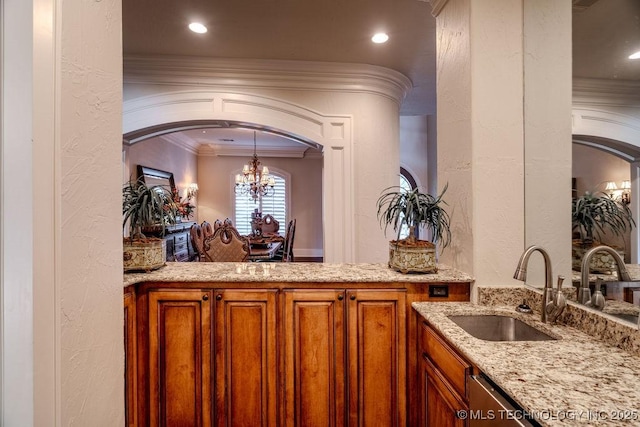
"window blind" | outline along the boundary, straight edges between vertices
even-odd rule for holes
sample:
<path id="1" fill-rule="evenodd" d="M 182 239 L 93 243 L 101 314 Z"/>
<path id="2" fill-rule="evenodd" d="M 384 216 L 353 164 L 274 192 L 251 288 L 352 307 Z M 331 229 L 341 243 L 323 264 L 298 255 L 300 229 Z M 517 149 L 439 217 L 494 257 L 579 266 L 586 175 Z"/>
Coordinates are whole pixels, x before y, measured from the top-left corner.
<path id="1" fill-rule="evenodd" d="M 247 235 L 251 233 L 251 215 L 256 208 L 264 215 L 271 214 L 279 223 L 279 233 L 284 234 L 286 229 L 287 219 L 287 183 L 283 176 L 273 173 L 271 173 L 275 180 L 275 184 L 273 194 L 259 198 L 255 203 L 252 198 L 246 194 L 235 194 L 235 226 L 241 235 Z"/>

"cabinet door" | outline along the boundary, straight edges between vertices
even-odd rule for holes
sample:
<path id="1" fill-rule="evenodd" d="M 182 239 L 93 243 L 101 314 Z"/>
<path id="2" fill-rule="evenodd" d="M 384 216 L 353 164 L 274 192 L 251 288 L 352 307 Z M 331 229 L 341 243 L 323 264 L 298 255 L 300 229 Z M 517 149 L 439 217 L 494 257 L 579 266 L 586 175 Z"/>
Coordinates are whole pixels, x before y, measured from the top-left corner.
<path id="1" fill-rule="evenodd" d="M 284 357 L 284 377 L 285 426 L 343 426 L 346 420 L 345 401 L 344 290 L 286 290 L 284 294 L 284 317 L 283 321 Z"/>
<path id="2" fill-rule="evenodd" d="M 149 333 L 149 426 L 211 426 L 211 317 L 210 292 L 199 290 L 149 291 L 149 311 L 148 315 Z"/>
<path id="3" fill-rule="evenodd" d="M 275 426 L 277 421 L 277 394 L 276 309 L 276 300 L 277 290 L 215 290 L 215 328 L 214 333 L 215 347 L 215 424 L 221 426 L 233 425 L 244 426 Z"/>
<path id="4" fill-rule="evenodd" d="M 376 425 L 395 426 L 406 426 L 406 333 L 405 294 L 404 290 L 348 290 L 347 295 L 348 324 L 347 322 L 349 425 L 368 426 Z"/>
<path id="5" fill-rule="evenodd" d="M 125 418 L 127 426 L 135 426 L 137 418 L 137 346 L 136 323 L 136 307 L 135 294 L 131 286 L 124 292 L 124 348 L 125 370 Z"/>
<path id="6" fill-rule="evenodd" d="M 466 424 L 466 420 L 457 417 L 457 411 L 468 411 L 468 407 L 455 390 L 442 374 L 430 361 L 425 355 L 422 359 L 421 392 L 422 416 L 421 425 L 428 427 L 464 427 Z"/>

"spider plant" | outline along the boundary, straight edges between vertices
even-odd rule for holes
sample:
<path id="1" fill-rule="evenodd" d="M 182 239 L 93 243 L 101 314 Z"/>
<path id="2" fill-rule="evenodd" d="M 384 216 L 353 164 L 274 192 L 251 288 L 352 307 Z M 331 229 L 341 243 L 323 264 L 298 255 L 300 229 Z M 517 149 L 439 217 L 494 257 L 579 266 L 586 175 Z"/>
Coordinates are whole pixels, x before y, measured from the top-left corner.
<path id="1" fill-rule="evenodd" d="M 130 181 L 123 186 L 123 229 L 126 229 L 128 222 L 129 236 L 130 240 L 137 240 L 145 238 L 141 230 L 146 227 L 160 226 L 164 235 L 165 225 L 175 224 L 177 213 L 177 207 L 173 199 L 171 191 L 163 186 L 157 185 L 147 186 L 142 179 L 135 181 Z"/>
<path id="2" fill-rule="evenodd" d="M 615 236 L 622 236 L 627 230 L 631 230 L 636 225 L 631 212 L 627 205 L 619 202 L 610 196 L 602 192 L 585 192 L 584 195 L 573 200 L 572 205 L 572 227 L 579 232 L 584 245 L 587 246 L 592 245 L 595 237 L 599 238 L 609 229 Z"/>
<path id="3" fill-rule="evenodd" d="M 388 227 L 392 226 L 397 233 L 397 242 L 400 241 L 400 235 L 403 224 L 410 228 L 409 235 L 404 241 L 408 244 L 416 244 L 415 230 L 420 224 L 424 224 L 433 244 L 440 242 L 443 249 L 451 242 L 450 219 L 443 207 L 446 203 L 442 198 L 447 189 L 446 184 L 441 194 L 436 197 L 420 192 L 418 188 L 407 190 L 397 186 L 389 187 L 385 189 L 377 201 L 377 216 L 386 233 Z"/>

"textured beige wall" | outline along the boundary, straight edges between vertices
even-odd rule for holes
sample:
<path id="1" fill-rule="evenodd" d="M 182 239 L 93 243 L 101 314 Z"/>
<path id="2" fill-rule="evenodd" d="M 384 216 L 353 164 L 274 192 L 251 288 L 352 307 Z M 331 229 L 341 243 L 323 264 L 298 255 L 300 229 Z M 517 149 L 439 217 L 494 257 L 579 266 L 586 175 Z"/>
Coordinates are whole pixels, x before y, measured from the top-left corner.
<path id="1" fill-rule="evenodd" d="M 91 2 L 56 2 L 56 20 L 58 39 L 55 43 L 59 69 L 56 74 L 59 91 L 56 95 L 56 149 L 53 160 L 58 166 L 52 187 L 56 206 L 56 291 L 54 304 L 58 307 L 57 350 L 56 360 L 59 377 L 57 381 L 60 425 L 90 426 L 95 425 L 115 426 L 124 424 L 124 366 L 122 297 L 121 152 L 122 118 L 122 74 L 121 3 L 117 1 Z"/>

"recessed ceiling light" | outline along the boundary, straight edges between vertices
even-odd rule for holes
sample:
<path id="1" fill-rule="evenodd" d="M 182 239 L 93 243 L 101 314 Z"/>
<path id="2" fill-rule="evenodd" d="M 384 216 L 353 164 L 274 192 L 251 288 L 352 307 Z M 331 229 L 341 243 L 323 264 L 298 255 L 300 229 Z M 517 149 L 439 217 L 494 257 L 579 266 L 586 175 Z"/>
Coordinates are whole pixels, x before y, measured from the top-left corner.
<path id="1" fill-rule="evenodd" d="M 639 51 L 637 52 L 636 52 L 629 56 L 629 59 L 639 59 L 640 57 L 640 51 Z"/>
<path id="2" fill-rule="evenodd" d="M 207 32 L 207 27 L 200 23 L 194 22 L 189 24 L 189 29 L 194 32 L 197 33 L 202 34 Z"/>
<path id="3" fill-rule="evenodd" d="M 374 43 L 378 43 L 378 44 L 387 42 L 389 38 L 389 36 L 385 33 L 376 33 L 371 39 Z"/>

